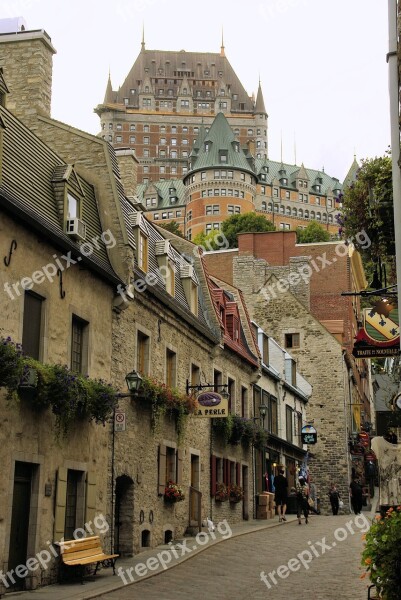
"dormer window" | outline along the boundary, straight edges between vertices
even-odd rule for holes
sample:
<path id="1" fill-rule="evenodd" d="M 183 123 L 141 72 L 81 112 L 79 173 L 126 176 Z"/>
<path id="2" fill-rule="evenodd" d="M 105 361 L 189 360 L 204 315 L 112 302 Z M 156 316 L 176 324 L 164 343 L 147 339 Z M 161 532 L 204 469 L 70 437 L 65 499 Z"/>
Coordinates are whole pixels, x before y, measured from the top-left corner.
<path id="1" fill-rule="evenodd" d="M 220 151 L 219 154 L 220 162 L 223 163 L 227 163 L 228 157 L 228 155 L 226 151 Z"/>
<path id="2" fill-rule="evenodd" d="M 131 213 L 130 218 L 131 226 L 134 232 L 136 249 L 137 266 L 146 273 L 148 269 L 148 233 L 146 221 L 142 213 L 138 211 Z"/>

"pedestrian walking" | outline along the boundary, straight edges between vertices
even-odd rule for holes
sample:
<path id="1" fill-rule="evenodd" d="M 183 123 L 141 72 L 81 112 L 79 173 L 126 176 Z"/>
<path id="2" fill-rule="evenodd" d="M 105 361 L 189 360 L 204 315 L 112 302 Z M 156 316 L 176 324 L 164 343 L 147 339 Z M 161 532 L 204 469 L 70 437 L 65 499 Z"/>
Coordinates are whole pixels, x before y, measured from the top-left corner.
<path id="1" fill-rule="evenodd" d="M 359 480 L 355 478 L 351 482 L 350 487 L 351 503 L 353 511 L 356 515 L 360 514 L 362 510 L 363 500 L 363 491 L 362 486 L 359 481 Z"/>
<path id="2" fill-rule="evenodd" d="M 284 469 L 280 468 L 279 470 L 279 474 L 275 476 L 274 480 L 275 496 L 275 504 L 276 504 L 279 517 L 279 522 L 286 521 L 285 515 L 287 506 L 288 486 L 288 481 L 284 474 Z"/>
<path id="3" fill-rule="evenodd" d="M 338 515 L 339 505 L 340 499 L 340 495 L 334 483 L 332 483 L 328 494 L 331 506 L 332 512 L 334 516 Z"/>
<path id="4" fill-rule="evenodd" d="M 309 487 L 304 477 L 300 475 L 299 482 L 297 486 L 297 512 L 298 522 L 301 526 L 301 517 L 303 513 L 305 520 L 305 524 L 308 524 L 309 506 L 308 502 L 309 496 Z"/>

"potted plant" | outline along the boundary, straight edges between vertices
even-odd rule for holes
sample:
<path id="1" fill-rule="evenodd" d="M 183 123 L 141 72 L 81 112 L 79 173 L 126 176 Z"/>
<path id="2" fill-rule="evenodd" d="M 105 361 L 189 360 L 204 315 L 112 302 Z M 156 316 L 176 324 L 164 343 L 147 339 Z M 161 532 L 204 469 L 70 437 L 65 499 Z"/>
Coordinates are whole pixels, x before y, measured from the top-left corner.
<path id="1" fill-rule="evenodd" d="M 217 502 L 222 502 L 227 500 L 228 498 L 228 491 L 227 486 L 223 483 L 218 482 L 217 484 L 216 482 L 216 492 L 214 497 Z"/>
<path id="2" fill-rule="evenodd" d="M 185 500 L 185 495 L 182 487 L 170 480 L 169 480 L 165 488 L 164 494 L 164 498 L 165 502 L 169 503 L 173 503 Z"/>
<path id="3" fill-rule="evenodd" d="M 243 498 L 244 495 L 243 488 L 237 485 L 233 484 L 231 484 L 228 489 L 229 496 L 229 500 L 231 503 L 235 503 L 240 502 Z"/>
<path id="4" fill-rule="evenodd" d="M 401 578 L 401 566 L 400 553 L 399 549 L 401 544 L 401 506 L 393 508 L 389 508 L 383 517 L 378 515 L 371 526 L 365 537 L 365 546 L 362 555 L 362 564 L 366 570 L 361 577 L 364 578 L 367 573 L 372 583 L 376 588 L 379 598 L 386 600 L 399 600 L 400 596 Z"/>

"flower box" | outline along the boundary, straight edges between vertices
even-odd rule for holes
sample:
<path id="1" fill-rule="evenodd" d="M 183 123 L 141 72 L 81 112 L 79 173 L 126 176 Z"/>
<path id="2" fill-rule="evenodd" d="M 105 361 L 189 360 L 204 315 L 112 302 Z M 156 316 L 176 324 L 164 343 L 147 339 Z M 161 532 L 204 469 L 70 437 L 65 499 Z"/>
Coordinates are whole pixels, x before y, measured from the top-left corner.
<path id="1" fill-rule="evenodd" d="M 182 487 L 171 481 L 169 481 L 165 487 L 164 496 L 164 501 L 168 504 L 173 504 L 177 502 L 185 500 L 185 495 Z"/>

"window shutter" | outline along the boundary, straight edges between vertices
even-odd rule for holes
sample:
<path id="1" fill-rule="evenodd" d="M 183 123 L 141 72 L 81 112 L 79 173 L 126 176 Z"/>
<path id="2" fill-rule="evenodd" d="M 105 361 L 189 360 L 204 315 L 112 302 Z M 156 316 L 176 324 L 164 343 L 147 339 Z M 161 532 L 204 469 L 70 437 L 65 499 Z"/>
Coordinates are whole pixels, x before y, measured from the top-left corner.
<path id="1" fill-rule="evenodd" d="M 96 510 L 96 476 L 94 472 L 87 472 L 86 479 L 86 498 L 85 515 L 85 519 L 86 523 L 93 520 L 95 516 Z"/>
<path id="2" fill-rule="evenodd" d="M 60 541 L 64 536 L 65 524 L 66 506 L 67 484 L 67 469 L 64 467 L 59 467 L 57 474 L 55 508 L 54 528 L 53 535 L 54 541 Z"/>
<path id="3" fill-rule="evenodd" d="M 182 484 L 183 478 L 183 450 L 178 448 L 177 453 L 177 479 L 176 483 L 180 485 Z"/>
<path id="4" fill-rule="evenodd" d="M 236 483 L 239 487 L 241 484 L 241 465 L 240 463 L 236 463 Z"/>
<path id="5" fill-rule="evenodd" d="M 166 445 L 160 444 L 159 448 L 158 483 L 158 495 L 164 495 L 165 488 L 166 484 Z"/>
<path id="6" fill-rule="evenodd" d="M 216 456 L 212 455 L 211 456 L 211 474 L 210 489 L 210 493 L 212 497 L 215 496 L 216 492 L 216 486 L 217 480 L 216 482 L 217 474 L 217 460 Z"/>

